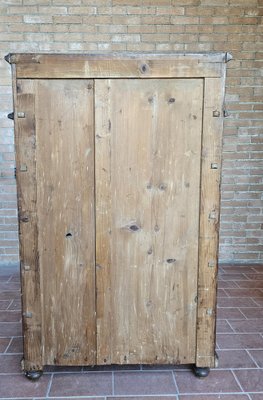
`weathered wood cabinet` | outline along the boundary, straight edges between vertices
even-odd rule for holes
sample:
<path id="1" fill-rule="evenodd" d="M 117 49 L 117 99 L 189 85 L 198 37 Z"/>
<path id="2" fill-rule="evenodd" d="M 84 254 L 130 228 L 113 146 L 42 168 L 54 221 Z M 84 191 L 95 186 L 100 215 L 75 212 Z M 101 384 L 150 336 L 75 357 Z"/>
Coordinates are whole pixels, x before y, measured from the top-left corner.
<path id="1" fill-rule="evenodd" d="M 14 112 L 19 217 L 24 339 L 24 368 L 31 377 L 45 365 L 76 365 L 158 363 L 192 363 L 199 367 L 212 367 L 215 363 L 215 325 L 220 169 L 225 67 L 230 56 L 226 54 L 143 54 L 79 55 L 11 54 L 6 57 L 13 69 Z"/>

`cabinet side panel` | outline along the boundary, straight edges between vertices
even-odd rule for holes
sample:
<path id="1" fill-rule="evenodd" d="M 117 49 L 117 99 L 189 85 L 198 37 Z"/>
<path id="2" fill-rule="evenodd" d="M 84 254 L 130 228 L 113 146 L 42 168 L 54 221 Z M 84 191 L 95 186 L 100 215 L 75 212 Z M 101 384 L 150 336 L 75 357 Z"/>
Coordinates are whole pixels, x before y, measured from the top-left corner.
<path id="1" fill-rule="evenodd" d="M 44 338 L 43 349 L 45 364 L 73 365 L 94 364 L 96 349 L 95 314 L 95 266 L 94 255 L 95 251 L 94 226 L 94 163 L 93 104 L 93 81 L 85 80 L 38 80 L 36 84 L 36 121 L 37 143 L 37 209 L 39 225 L 39 258 L 42 280 L 43 334 Z"/>
<path id="2" fill-rule="evenodd" d="M 19 229 L 21 271 L 22 302 L 23 320 L 24 350 L 24 368 L 27 370 L 42 370 L 42 344 L 40 290 L 40 277 L 38 253 L 38 235 L 36 205 L 37 200 L 36 177 L 36 158 L 35 105 L 34 81 L 26 80 L 20 80 L 15 83 L 16 87 L 16 95 L 14 103 L 15 129 L 16 162 L 18 202 Z"/>
<path id="3" fill-rule="evenodd" d="M 166 363 L 190 363 L 195 361 L 196 341 L 196 310 L 197 282 L 200 179 L 200 158 L 201 148 L 203 79 L 123 80 L 105 80 L 99 84 L 105 95 L 98 98 L 96 89 L 96 102 L 104 119 L 96 118 L 96 160 L 101 159 L 96 164 L 97 251 L 98 319 L 98 343 L 105 343 L 110 336 L 110 342 L 98 355 L 98 363 Z M 103 155 L 98 154 L 103 147 Z"/>
<path id="4" fill-rule="evenodd" d="M 215 339 L 216 305 L 217 275 L 219 223 L 221 160 L 222 136 L 223 122 L 224 77 L 217 79 L 205 79 L 203 128 L 201 190 L 200 213 L 199 252 L 198 298 L 197 341 L 197 348 L 196 365 L 202 367 L 214 367 L 215 363 Z"/>

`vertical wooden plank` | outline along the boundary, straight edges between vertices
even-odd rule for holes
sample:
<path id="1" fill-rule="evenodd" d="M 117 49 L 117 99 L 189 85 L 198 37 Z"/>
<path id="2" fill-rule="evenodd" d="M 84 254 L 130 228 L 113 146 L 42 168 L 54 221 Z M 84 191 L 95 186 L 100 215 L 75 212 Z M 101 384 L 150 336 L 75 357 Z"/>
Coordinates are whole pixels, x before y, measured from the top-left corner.
<path id="1" fill-rule="evenodd" d="M 40 299 L 40 277 L 38 253 L 38 233 L 36 209 L 37 196 L 36 169 L 36 142 L 35 119 L 35 88 L 34 81 L 26 80 L 21 80 L 13 83 L 14 87 L 15 144 L 16 152 L 17 187 L 18 199 L 19 231 L 20 249 L 21 271 L 22 301 L 24 343 L 24 355 L 23 368 L 26 370 L 42 370 L 41 306 Z"/>
<path id="2" fill-rule="evenodd" d="M 197 344 L 196 365 L 202 367 L 215 367 L 215 340 L 216 306 L 217 273 L 218 253 L 218 246 L 220 194 L 221 158 L 223 119 L 223 113 L 224 89 L 225 81 L 224 76 L 221 78 L 205 78 L 204 103 L 203 132 L 202 151 L 202 162 L 200 218 L 199 245 L 199 264 L 198 287 L 198 308 L 197 331 Z"/>
<path id="3" fill-rule="evenodd" d="M 112 217 L 111 213 L 112 207 L 111 176 L 112 172 L 111 157 L 111 118 L 109 110 L 109 106 L 111 85 L 112 80 L 95 80 L 95 173 L 96 191 L 95 195 L 96 203 L 96 296 L 97 340 L 97 364 L 110 364 L 112 347 L 111 320 L 113 311 L 112 306 L 112 297 L 116 294 L 112 291 L 111 282 L 111 251 Z"/>
<path id="4" fill-rule="evenodd" d="M 98 328 L 98 363 L 179 363 L 195 362 L 196 340 L 194 327 L 196 322 L 197 268 L 198 250 L 200 168 L 203 80 L 139 80 L 102 80 L 96 83 L 96 208 L 97 258 Z"/>
<path id="5" fill-rule="evenodd" d="M 94 155 L 93 80 L 37 80 L 36 87 L 37 175 L 38 187 L 37 209 L 39 230 L 39 259 L 42 278 L 43 338 L 44 364 L 80 365 L 95 363 L 96 349 L 95 314 L 95 246 L 94 231 L 95 227 L 94 212 Z"/>

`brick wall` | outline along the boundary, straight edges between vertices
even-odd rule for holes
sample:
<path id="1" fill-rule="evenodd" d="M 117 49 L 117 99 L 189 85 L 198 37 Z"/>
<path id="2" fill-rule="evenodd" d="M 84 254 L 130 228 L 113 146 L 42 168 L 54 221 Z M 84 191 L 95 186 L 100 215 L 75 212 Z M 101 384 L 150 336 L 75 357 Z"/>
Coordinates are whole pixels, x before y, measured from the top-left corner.
<path id="1" fill-rule="evenodd" d="M 12 108 L 10 67 L 2 58 L 9 52 L 76 52 L 131 51 L 230 51 L 235 59 L 228 64 L 226 101 L 230 116 L 225 120 L 223 161 L 223 180 L 222 184 L 220 262 L 263 262 L 262 230 L 263 226 L 262 189 L 263 162 L 262 127 L 263 123 L 262 84 L 262 31 L 261 18 L 263 7 L 263 0 L 85 0 L 1 0 L 0 13 L 0 151 L 1 182 L 0 188 L 0 262 L 12 262 L 18 259 L 15 182 L 13 174 L 14 169 L 13 124 L 6 117 Z"/>

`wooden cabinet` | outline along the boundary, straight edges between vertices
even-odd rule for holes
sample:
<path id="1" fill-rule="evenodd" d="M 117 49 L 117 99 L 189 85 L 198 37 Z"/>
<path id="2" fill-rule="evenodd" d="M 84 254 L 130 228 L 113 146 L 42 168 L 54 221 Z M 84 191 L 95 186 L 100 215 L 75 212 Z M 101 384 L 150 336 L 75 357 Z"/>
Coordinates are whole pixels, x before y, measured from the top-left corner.
<path id="1" fill-rule="evenodd" d="M 221 146 L 225 68 L 229 54 L 147 54 L 75 55 L 11 54 L 6 57 L 13 69 L 14 109 L 18 194 L 24 337 L 24 370 L 41 371 L 44 365 L 71 365 L 192 363 L 199 367 L 212 367 L 215 363 L 215 318 Z"/>

